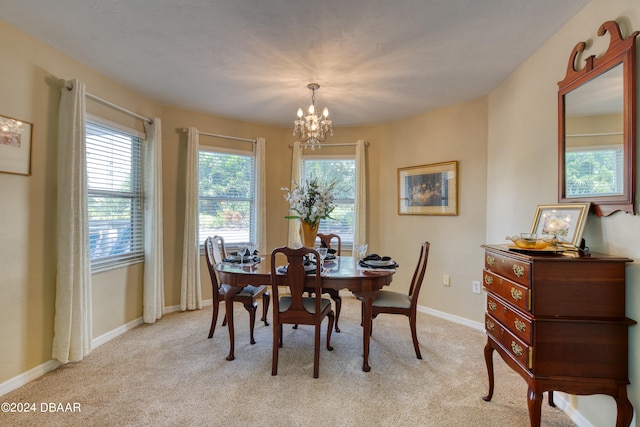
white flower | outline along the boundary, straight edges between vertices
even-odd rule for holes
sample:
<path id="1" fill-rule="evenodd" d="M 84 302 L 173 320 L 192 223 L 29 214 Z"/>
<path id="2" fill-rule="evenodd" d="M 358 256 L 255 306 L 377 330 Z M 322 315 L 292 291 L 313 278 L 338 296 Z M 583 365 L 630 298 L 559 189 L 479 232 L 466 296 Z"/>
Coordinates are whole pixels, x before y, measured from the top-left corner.
<path id="1" fill-rule="evenodd" d="M 337 182 L 327 183 L 320 183 L 315 177 L 307 181 L 303 181 L 300 186 L 294 182 L 293 191 L 288 188 L 280 188 L 287 193 L 283 196 L 289 202 L 290 210 L 298 215 L 290 215 L 285 217 L 289 219 L 300 219 L 308 223 L 314 227 L 320 219 L 329 218 L 335 207 L 333 191 Z"/>

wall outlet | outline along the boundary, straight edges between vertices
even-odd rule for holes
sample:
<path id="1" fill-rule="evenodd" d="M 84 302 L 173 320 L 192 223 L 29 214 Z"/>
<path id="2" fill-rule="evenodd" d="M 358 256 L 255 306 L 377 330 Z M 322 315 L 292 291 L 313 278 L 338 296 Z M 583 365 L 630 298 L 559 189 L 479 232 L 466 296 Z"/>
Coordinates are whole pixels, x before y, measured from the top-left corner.
<path id="1" fill-rule="evenodd" d="M 446 286 L 450 286 L 450 276 L 447 274 L 446 273 L 443 277 L 443 285 Z"/>
<path id="2" fill-rule="evenodd" d="M 478 281 L 472 281 L 472 291 L 473 293 L 480 294 L 481 292 L 480 282 Z"/>

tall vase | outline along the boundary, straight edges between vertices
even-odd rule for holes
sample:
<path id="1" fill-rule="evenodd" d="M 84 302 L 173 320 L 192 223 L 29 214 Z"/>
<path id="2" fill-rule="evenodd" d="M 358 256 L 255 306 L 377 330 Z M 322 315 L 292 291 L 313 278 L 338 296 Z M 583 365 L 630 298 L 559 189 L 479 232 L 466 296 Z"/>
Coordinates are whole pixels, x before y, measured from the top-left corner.
<path id="1" fill-rule="evenodd" d="M 317 234 L 320 221 L 319 220 L 313 228 L 310 224 L 299 219 L 300 227 L 300 234 L 303 246 L 306 247 L 313 248 L 315 244 Z"/>

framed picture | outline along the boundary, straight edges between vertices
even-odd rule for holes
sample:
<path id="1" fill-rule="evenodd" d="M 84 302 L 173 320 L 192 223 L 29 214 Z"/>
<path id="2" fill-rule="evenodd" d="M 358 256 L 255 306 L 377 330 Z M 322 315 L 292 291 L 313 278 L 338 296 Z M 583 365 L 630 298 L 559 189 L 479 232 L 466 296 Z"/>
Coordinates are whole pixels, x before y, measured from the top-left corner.
<path id="1" fill-rule="evenodd" d="M 0 172 L 24 175 L 31 175 L 31 161 L 32 139 L 33 125 L 29 123 L 5 116 L 0 116 Z"/>
<path id="2" fill-rule="evenodd" d="M 457 161 L 446 162 L 398 169 L 398 214 L 403 215 L 458 215 L 457 166 Z"/>
<path id="3" fill-rule="evenodd" d="M 553 235 L 559 240 L 576 246 L 580 246 L 581 240 L 589 210 L 590 203 L 570 203 L 566 204 L 544 205 L 538 206 L 531 232 L 540 235 Z"/>

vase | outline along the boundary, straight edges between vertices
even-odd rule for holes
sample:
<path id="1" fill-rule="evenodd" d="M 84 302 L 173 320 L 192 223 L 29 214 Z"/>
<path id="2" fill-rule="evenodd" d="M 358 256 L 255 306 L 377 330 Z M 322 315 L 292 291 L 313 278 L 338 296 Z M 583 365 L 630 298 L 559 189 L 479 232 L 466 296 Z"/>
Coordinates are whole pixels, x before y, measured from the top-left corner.
<path id="1" fill-rule="evenodd" d="M 304 221 L 300 220 L 300 236 L 304 247 L 313 248 L 315 245 L 316 238 L 320 221 L 317 222 L 315 226 L 311 226 L 311 224 Z"/>

